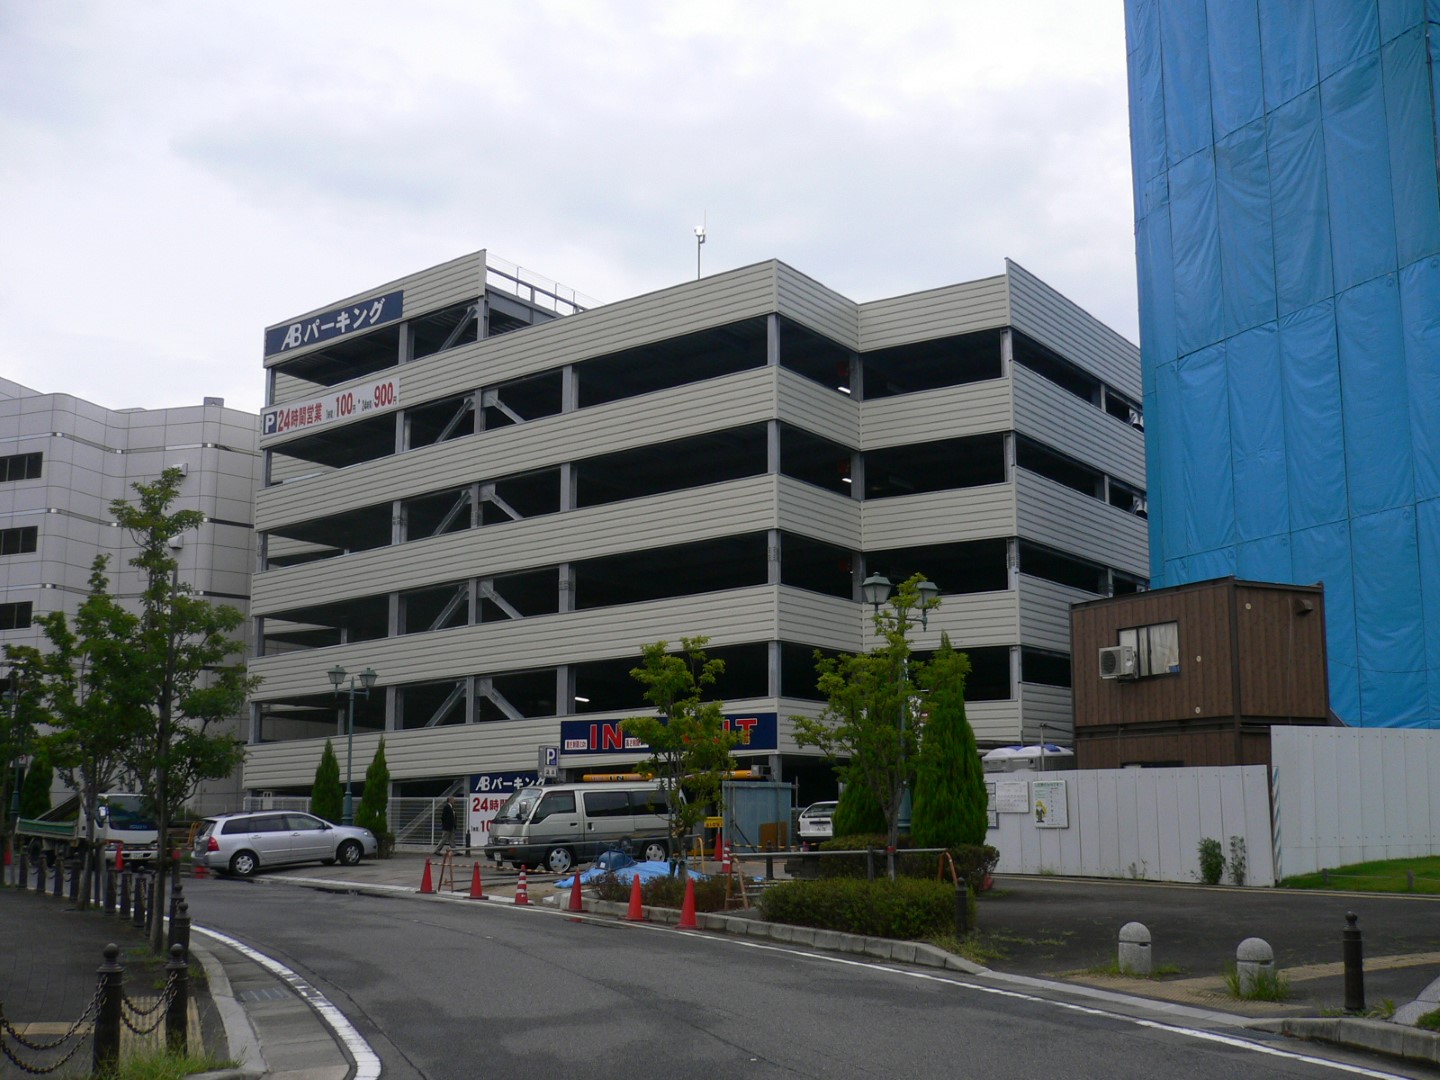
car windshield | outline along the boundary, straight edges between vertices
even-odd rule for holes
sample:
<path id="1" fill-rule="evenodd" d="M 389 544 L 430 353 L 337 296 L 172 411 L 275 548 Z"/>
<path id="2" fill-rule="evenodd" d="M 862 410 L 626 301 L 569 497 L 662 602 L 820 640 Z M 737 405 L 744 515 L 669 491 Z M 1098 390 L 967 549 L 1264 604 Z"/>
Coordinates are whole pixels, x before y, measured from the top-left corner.
<path id="1" fill-rule="evenodd" d="M 138 795 L 110 795 L 105 797 L 105 804 L 107 809 L 108 827 L 112 830 L 142 831 L 155 829 L 156 825 L 143 808 L 143 798 Z"/>
<path id="2" fill-rule="evenodd" d="M 522 824 L 528 821 L 543 792 L 538 789 L 522 789 L 511 796 L 497 811 L 492 821 L 496 824 Z"/>

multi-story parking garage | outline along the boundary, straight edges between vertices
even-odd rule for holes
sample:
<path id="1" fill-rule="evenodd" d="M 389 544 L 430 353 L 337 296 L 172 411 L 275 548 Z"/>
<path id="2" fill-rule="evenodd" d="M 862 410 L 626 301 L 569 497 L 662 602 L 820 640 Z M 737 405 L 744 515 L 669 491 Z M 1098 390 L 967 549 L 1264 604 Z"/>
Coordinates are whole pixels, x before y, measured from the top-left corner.
<path id="1" fill-rule="evenodd" d="M 802 785 L 802 798 L 834 790 L 829 768 L 793 742 L 788 717 L 818 711 L 814 652 L 863 650 L 872 644 L 869 610 L 859 602 L 859 581 L 878 572 L 897 582 L 920 570 L 941 588 L 943 604 L 916 643 L 923 653 L 945 633 L 972 658 L 968 713 L 982 746 L 1070 733 L 1068 604 L 1143 587 L 1147 557 L 1138 349 L 1025 271 L 859 305 L 772 261 L 596 308 L 517 280 L 480 252 L 353 296 L 268 329 L 265 348 L 269 395 L 261 426 L 266 478 L 256 505 L 261 567 L 254 581 L 257 691 L 244 785 L 252 791 L 308 790 L 324 739 L 346 729 L 326 671 L 374 669 L 376 690 L 354 702 L 357 772 L 384 732 L 390 769 L 402 793 L 431 794 L 470 777 L 535 770 L 538 747 L 557 746 L 563 773 L 627 765 L 644 756 L 616 737 L 615 722 L 646 709 L 631 672 L 643 643 L 705 634 L 727 670 L 716 692 L 750 737 L 737 755 Z"/>

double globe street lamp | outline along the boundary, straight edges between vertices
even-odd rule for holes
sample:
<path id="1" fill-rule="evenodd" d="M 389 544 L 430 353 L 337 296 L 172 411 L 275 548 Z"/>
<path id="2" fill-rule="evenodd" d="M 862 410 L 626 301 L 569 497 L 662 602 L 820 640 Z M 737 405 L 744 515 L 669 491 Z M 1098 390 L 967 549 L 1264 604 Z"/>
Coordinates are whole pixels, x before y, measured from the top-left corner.
<path id="1" fill-rule="evenodd" d="M 348 676 L 347 670 L 338 665 L 326 672 L 337 697 L 348 680 L 348 717 L 346 731 L 347 741 L 346 782 L 342 812 L 342 824 L 347 826 L 354 825 L 352 777 L 354 717 L 356 694 L 367 699 L 379 676 L 376 671 L 368 667 L 356 676 Z M 357 681 L 361 687 L 357 691 Z"/>

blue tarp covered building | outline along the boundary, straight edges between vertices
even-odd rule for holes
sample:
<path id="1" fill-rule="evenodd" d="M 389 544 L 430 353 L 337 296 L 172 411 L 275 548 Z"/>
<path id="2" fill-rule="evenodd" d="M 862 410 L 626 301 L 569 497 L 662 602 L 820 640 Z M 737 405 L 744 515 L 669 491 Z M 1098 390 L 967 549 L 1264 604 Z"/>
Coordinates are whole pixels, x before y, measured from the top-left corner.
<path id="1" fill-rule="evenodd" d="M 1226 576 L 1325 586 L 1331 709 L 1350 725 L 1440 727 L 1440 194 L 1437 190 L 1437 93 L 1440 89 L 1440 0 L 1125 0 L 1153 586 L 1160 587 Z"/>

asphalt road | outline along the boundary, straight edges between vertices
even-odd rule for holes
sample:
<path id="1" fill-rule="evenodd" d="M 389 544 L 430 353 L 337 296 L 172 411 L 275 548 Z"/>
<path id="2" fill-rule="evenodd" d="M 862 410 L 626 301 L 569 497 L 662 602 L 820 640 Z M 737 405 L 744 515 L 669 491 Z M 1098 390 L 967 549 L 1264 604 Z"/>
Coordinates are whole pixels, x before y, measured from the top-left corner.
<path id="1" fill-rule="evenodd" d="M 195 920 L 240 938 L 296 969 L 345 1013 L 382 1059 L 386 1078 L 564 1077 L 573 1080 L 788 1078 L 1121 1077 L 1212 1078 L 1246 1074 L 1291 1077 L 1350 1075 L 1429 1075 L 1337 1051 L 1226 1029 L 1200 1030 L 1114 1011 L 1095 1001 L 1008 982 L 868 963 L 757 942 L 508 906 L 429 904 L 212 878 L 186 887 Z"/>

